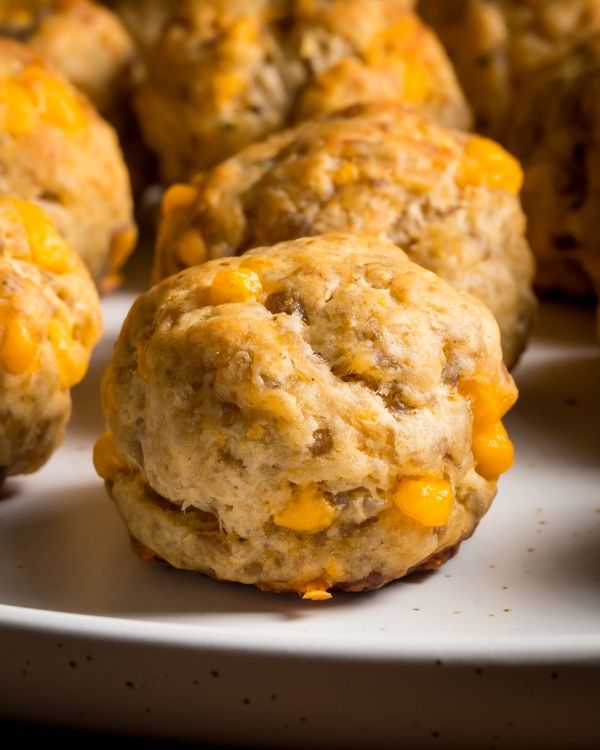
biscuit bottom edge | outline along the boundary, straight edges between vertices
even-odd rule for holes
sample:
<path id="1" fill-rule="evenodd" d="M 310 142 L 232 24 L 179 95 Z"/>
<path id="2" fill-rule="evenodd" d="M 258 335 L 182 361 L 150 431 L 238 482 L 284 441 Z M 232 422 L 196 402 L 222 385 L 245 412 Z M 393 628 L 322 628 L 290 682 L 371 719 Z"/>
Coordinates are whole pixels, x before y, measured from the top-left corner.
<path id="1" fill-rule="evenodd" d="M 122 472 L 106 483 L 106 488 L 128 530 L 134 552 L 143 560 L 160 560 L 175 568 L 201 573 L 215 580 L 254 585 L 260 590 L 278 593 L 297 593 L 307 599 L 320 600 L 332 598 L 330 592 L 354 593 L 372 591 L 411 574 L 437 570 L 456 554 L 462 542 L 471 536 L 495 496 L 495 486 L 479 487 L 478 501 L 474 503 L 469 499 L 473 487 L 466 481 L 465 502 L 460 504 L 450 523 L 437 529 L 417 529 L 407 521 L 405 533 L 401 522 L 392 525 L 387 514 L 362 528 L 358 527 L 352 535 L 329 538 L 325 535 L 304 535 L 265 527 L 257 530 L 254 539 L 244 539 L 223 529 L 216 516 L 193 509 L 184 511 L 155 492 L 143 479 L 141 473 Z"/>

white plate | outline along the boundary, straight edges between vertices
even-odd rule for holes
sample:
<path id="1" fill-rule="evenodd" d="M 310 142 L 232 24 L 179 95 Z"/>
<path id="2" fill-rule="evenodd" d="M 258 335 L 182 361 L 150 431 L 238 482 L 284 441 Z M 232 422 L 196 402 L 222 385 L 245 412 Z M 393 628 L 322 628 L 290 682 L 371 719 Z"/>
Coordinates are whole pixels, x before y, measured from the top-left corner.
<path id="1" fill-rule="evenodd" d="M 0 512 L 0 712 L 6 717 L 161 737 L 281 746 L 405 747 L 576 747 L 600 745 L 600 361 L 591 310 L 545 306 L 534 341 L 516 372 L 522 398 L 507 421 L 517 449 L 516 467 L 504 478 L 492 509 L 456 558 L 435 573 L 416 576 L 366 595 L 336 595 L 331 602 L 310 603 L 293 596 L 269 594 L 140 561 L 129 550 L 127 535 L 91 466 L 90 448 L 103 425 L 97 397 L 100 377 L 133 292 L 121 291 L 104 301 L 106 334 L 85 380 L 74 392 L 74 415 L 64 444 L 43 470 L 30 477 L 12 479 L 4 486 Z"/>

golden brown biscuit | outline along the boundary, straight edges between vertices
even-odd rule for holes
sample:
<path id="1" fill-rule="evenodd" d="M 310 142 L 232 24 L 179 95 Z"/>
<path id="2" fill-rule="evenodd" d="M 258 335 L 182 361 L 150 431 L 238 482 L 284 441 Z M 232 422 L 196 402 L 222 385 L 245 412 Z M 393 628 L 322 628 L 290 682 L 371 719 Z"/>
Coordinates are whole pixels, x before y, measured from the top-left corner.
<path id="1" fill-rule="evenodd" d="M 145 35 L 153 40 L 145 51 L 147 78 L 136 97 L 140 124 L 148 144 L 160 159 L 163 176 L 167 182 L 185 178 L 294 121 L 362 101 L 391 100 L 413 105 L 448 125 L 468 127 L 471 115 L 439 41 L 400 0 L 246 0 L 234 4 L 223 0 L 181 0 L 169 6 L 168 17 L 162 19 L 157 39 L 155 23 Z"/>
<path id="2" fill-rule="evenodd" d="M 420 7 L 439 32 L 456 63 L 458 75 L 473 105 L 479 127 L 495 134 L 520 158 L 525 167 L 523 202 L 528 220 L 528 237 L 538 261 L 537 285 L 542 292 L 555 292 L 580 297 L 600 288 L 600 203 L 597 176 L 600 172 L 600 143 L 598 133 L 600 117 L 600 0 L 461 0 L 450 2 L 439 0 L 422 0 Z"/>
<path id="3" fill-rule="evenodd" d="M 141 48 L 149 51 L 150 47 L 157 41 L 172 13 L 179 11 L 183 3 L 179 0 L 108 0 L 105 4 L 111 7 L 114 12 L 118 14 L 127 28 Z M 299 6 L 296 0 L 274 0 L 272 4 L 275 11 L 284 14 L 289 14 L 294 2 Z M 334 3 L 329 0 L 325 3 L 321 2 L 317 5 L 312 2 L 312 7 L 323 13 L 330 7 L 335 15 L 339 15 Z M 409 10 L 414 8 L 416 0 L 393 0 L 395 8 L 402 7 Z M 305 9 L 311 8 L 309 4 L 304 0 Z M 356 16 L 351 13 L 350 17 L 354 23 Z M 385 10 L 385 6 L 381 5 L 381 9 Z M 348 3 L 347 8 L 353 7 Z"/>
<path id="4" fill-rule="evenodd" d="M 120 107 L 123 96 L 130 83 L 131 68 L 135 57 L 135 49 L 131 38 L 120 20 L 107 9 L 89 0 L 4 0 L 0 6 L 0 35 L 11 37 L 27 44 L 41 53 L 72 83 L 86 94 L 100 112 L 110 117 Z"/>
<path id="5" fill-rule="evenodd" d="M 517 195 L 522 175 L 517 162 L 492 141 L 442 128 L 414 113 L 392 105 L 359 106 L 304 124 L 249 147 L 186 186 L 175 185 L 165 194 L 155 264 L 155 279 L 211 258 L 242 253 L 252 247 L 337 230 L 388 238 L 406 251 L 411 259 L 440 275 L 455 287 L 474 294 L 490 308 L 500 325 L 505 361 L 513 365 L 524 346 L 535 305 L 532 290 L 533 262 L 524 234 L 524 221 Z"/>
<path id="6" fill-rule="evenodd" d="M 114 131 L 97 113 L 90 103 L 36 53 L 24 45 L 3 38 L 0 42 L 0 193 L 12 194 L 37 203 L 46 210 L 59 230 L 87 264 L 97 281 L 107 276 L 112 280 L 133 248 L 136 236 L 129 179 Z"/>
<path id="7" fill-rule="evenodd" d="M 81 379 L 86 371 L 90 353 L 99 336 L 101 325 L 98 295 L 87 270 L 75 252 L 67 245 L 45 213 L 35 204 L 9 197 L 0 197 L 0 414 L 0 477 L 34 471 L 42 465 L 60 442 L 71 408 L 69 389 Z"/>
<path id="8" fill-rule="evenodd" d="M 139 48 L 148 52 L 159 36 L 170 12 L 175 8 L 179 0 L 112 0 L 105 3 L 118 15 L 135 41 Z"/>
<path id="9" fill-rule="evenodd" d="M 457 74 L 475 114 L 476 129 L 503 140 L 505 127 L 511 127 L 512 110 L 517 90 L 531 75 L 549 65 L 565 60 L 581 41 L 600 30 L 600 0 L 420 0 L 418 8 L 428 23 L 432 24 L 447 48 L 456 68 Z"/>
<path id="10" fill-rule="evenodd" d="M 148 550 L 173 565 L 275 591 L 299 591 L 309 598 L 327 598 L 329 589 L 359 590 L 376 588 L 418 567 L 437 567 L 475 527 L 495 494 L 497 477 L 512 463 L 512 447 L 500 420 L 516 398 L 516 389 L 502 361 L 497 325 L 485 307 L 412 262 L 390 243 L 370 237 L 326 235 L 254 250 L 245 256 L 215 260 L 168 278 L 138 299 L 128 316 L 103 383 L 103 404 L 109 430 L 97 441 L 95 463 L 132 536 Z"/>
<path id="11" fill-rule="evenodd" d="M 543 292 L 557 292 L 579 297 L 595 292 L 600 297 L 600 32 L 557 63 L 541 70 L 522 87 L 513 114 L 512 125 L 507 136 L 507 143 L 510 149 L 521 158 L 525 168 L 523 203 L 528 219 L 528 236 L 538 261 L 537 285 Z"/>
<path id="12" fill-rule="evenodd" d="M 12 37 L 27 44 L 41 53 L 72 83 L 86 94 L 101 113 L 117 130 L 136 195 L 140 194 L 150 181 L 157 179 L 151 157 L 143 143 L 133 110 L 132 101 L 134 85 L 141 72 L 139 57 L 134 40 L 116 14 L 90 0 L 5 0 L 0 6 L 0 35 Z"/>

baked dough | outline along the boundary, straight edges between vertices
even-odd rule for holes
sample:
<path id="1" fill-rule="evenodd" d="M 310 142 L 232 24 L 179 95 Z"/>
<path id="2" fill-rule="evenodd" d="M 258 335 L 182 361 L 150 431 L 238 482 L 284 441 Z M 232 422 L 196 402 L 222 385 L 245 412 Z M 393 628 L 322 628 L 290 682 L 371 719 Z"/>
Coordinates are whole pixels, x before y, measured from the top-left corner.
<path id="1" fill-rule="evenodd" d="M 233 4 L 227 0 L 181 0 L 169 6 L 165 19 L 165 5 L 159 3 L 142 35 L 147 78 L 138 93 L 137 103 L 140 125 L 150 148 L 158 155 L 165 182 L 181 180 L 228 157 L 246 145 L 294 122 L 361 101 L 391 100 L 413 105 L 447 125 L 469 127 L 470 113 L 445 52 L 433 33 L 408 9 L 405 0 L 245 0 Z M 137 11 L 143 15 L 144 3 Z"/>
<path id="2" fill-rule="evenodd" d="M 119 17 L 109 9 L 89 0 L 4 0 L 0 5 L 0 33 L 26 43 L 41 53 L 74 85 L 88 96 L 94 105 L 116 130 L 123 150 L 135 195 L 140 196 L 149 183 L 156 179 L 156 166 L 141 137 L 133 109 L 133 91 L 141 71 L 139 57 L 134 40 Z"/>
<path id="3" fill-rule="evenodd" d="M 132 201 L 129 179 L 114 131 L 97 113 L 86 97 L 76 90 L 36 52 L 24 45 L 7 39 L 0 39 L 0 194 L 12 194 L 37 203 L 50 215 L 56 226 L 85 262 L 97 281 L 107 277 L 111 284 L 135 244 L 136 228 L 132 214 Z"/>
<path id="4" fill-rule="evenodd" d="M 27 44 L 42 54 L 72 83 L 87 95 L 98 110 L 110 118 L 121 105 L 121 101 L 128 87 L 132 65 L 136 55 L 133 41 L 118 17 L 102 6 L 89 0 L 4 0 L 0 5 L 0 36 L 7 36 Z"/>
<path id="5" fill-rule="evenodd" d="M 262 143 L 252 145 L 186 186 L 173 186 L 164 198 L 155 265 L 155 279 L 210 258 L 241 253 L 252 247 L 332 231 L 346 231 L 388 238 L 406 251 L 411 259 L 436 273 L 457 288 L 473 293 L 491 309 L 500 325 L 505 361 L 512 366 L 525 344 L 534 308 L 531 286 L 534 269 L 531 253 L 524 237 L 525 224 L 517 195 L 522 177 L 518 163 L 492 141 L 437 126 L 417 114 L 393 105 L 357 106 L 273 136 Z"/>
<path id="6" fill-rule="evenodd" d="M 8 197 L 0 197 L 0 482 L 8 475 L 31 472 L 40 467 L 60 442 L 71 409 L 70 388 L 82 378 L 86 370 L 91 349 L 99 337 L 101 325 L 98 295 L 89 273 L 75 251 L 68 247 L 43 211 L 34 204 Z"/>
<path id="7" fill-rule="evenodd" d="M 165 559 L 174 566 L 275 591 L 297 591 L 312 599 L 327 598 L 329 589 L 359 590 L 376 588 L 417 568 L 438 567 L 470 535 L 493 499 L 498 475 L 512 463 L 512 448 L 499 420 L 516 398 L 516 388 L 502 361 L 497 325 L 485 306 L 413 263 L 392 244 L 375 238 L 335 234 L 286 242 L 237 257 L 217 259 L 168 278 L 141 296 L 129 313 L 103 381 L 102 398 L 108 429 L 95 446 L 95 463 L 139 551 Z"/>
<path id="8" fill-rule="evenodd" d="M 523 163 L 525 170 L 523 202 L 528 221 L 528 237 L 538 262 L 537 287 L 544 293 L 557 293 L 583 298 L 600 287 L 600 137 L 600 0 L 421 0 L 420 8 L 439 33 L 456 65 L 458 75 L 473 106 L 478 127 L 497 136 Z"/>
<path id="9" fill-rule="evenodd" d="M 537 286 L 544 293 L 559 293 L 574 297 L 584 297 L 594 293 L 600 297 L 600 32 L 559 62 L 541 70 L 524 85 L 513 112 L 513 125 L 507 137 L 507 145 L 522 161 L 526 173 L 522 196 L 528 220 L 528 235 L 538 263 Z"/>
<path id="10" fill-rule="evenodd" d="M 135 41 L 137 46 L 147 53 L 160 36 L 163 26 L 179 0 L 113 0 L 105 3 L 117 14 Z"/>
<path id="11" fill-rule="evenodd" d="M 428 23 L 432 24 L 447 48 L 467 97 L 474 110 L 476 129 L 503 140 L 506 127 L 511 128 L 513 107 L 519 88 L 529 77 L 547 66 L 565 60 L 580 43 L 594 33 L 600 31 L 600 0 L 420 0 L 418 8 Z"/>

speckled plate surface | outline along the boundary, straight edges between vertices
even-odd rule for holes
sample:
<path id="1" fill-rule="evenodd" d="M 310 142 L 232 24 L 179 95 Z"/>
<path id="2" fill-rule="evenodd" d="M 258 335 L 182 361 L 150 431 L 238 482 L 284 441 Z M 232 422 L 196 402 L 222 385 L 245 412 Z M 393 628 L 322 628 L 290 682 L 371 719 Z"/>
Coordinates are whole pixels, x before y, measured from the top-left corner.
<path id="1" fill-rule="evenodd" d="M 544 306 L 534 339 L 515 374 L 522 396 L 507 422 L 517 448 L 517 465 L 502 481 L 494 506 L 456 558 L 435 573 L 413 577 L 366 595 L 336 595 L 331 602 L 313 603 L 210 580 L 137 559 L 129 550 L 127 535 L 91 466 L 90 447 L 103 425 L 97 396 L 99 380 L 134 292 L 122 290 L 104 301 L 106 332 L 86 380 L 75 391 L 73 419 L 64 445 L 41 472 L 6 483 L 0 504 L 0 713 L 6 717 L 159 737 L 280 747 L 518 747 L 600 747 L 600 351 L 594 338 L 592 309 Z"/>

